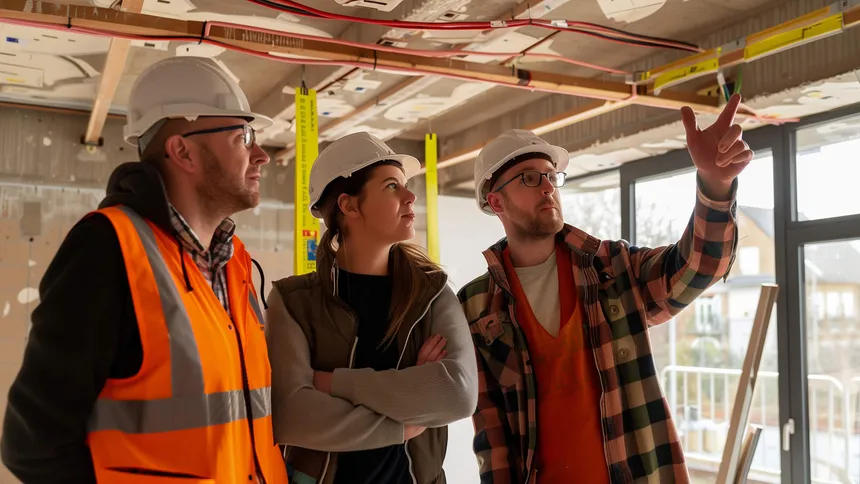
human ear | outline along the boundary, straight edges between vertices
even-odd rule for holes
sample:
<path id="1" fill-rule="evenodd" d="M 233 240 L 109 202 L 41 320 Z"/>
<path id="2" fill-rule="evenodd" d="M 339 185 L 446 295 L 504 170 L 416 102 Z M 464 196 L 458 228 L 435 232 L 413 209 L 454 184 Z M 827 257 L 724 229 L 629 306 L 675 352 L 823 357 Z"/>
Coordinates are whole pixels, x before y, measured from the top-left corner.
<path id="1" fill-rule="evenodd" d="M 196 163 L 192 155 L 192 150 L 191 143 L 186 139 L 179 135 L 169 136 L 165 143 L 165 153 L 170 162 L 182 171 L 190 173 L 196 170 Z"/>
<path id="2" fill-rule="evenodd" d="M 489 193 L 486 197 L 488 204 L 495 214 L 499 214 L 504 212 L 504 208 L 501 199 L 502 197 L 495 193 Z"/>
<path id="3" fill-rule="evenodd" d="M 359 214 L 354 198 L 346 194 L 342 194 L 338 196 L 337 204 L 340 210 L 345 216 L 355 216 Z"/>

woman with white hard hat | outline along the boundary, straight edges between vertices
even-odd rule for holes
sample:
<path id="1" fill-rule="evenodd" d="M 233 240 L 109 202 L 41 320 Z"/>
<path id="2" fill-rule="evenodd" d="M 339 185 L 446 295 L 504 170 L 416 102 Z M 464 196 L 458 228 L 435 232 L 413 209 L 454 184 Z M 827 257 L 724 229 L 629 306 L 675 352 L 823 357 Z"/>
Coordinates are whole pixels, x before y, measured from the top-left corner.
<path id="1" fill-rule="evenodd" d="M 477 372 L 470 332 L 457 299 L 447 283 L 447 275 L 418 248 L 405 243 L 414 236 L 414 195 L 405 184 L 421 167 L 416 158 L 395 153 L 385 144 L 368 133 L 356 133 L 335 141 L 322 152 L 314 164 L 310 176 L 310 203 L 312 214 L 324 220 L 326 229 L 317 248 L 317 272 L 276 281 L 268 299 L 266 330 L 273 375 L 272 411 L 276 440 L 283 446 L 292 482 L 303 482 L 364 484 L 443 483 L 448 424 L 472 415 L 477 403 Z"/>

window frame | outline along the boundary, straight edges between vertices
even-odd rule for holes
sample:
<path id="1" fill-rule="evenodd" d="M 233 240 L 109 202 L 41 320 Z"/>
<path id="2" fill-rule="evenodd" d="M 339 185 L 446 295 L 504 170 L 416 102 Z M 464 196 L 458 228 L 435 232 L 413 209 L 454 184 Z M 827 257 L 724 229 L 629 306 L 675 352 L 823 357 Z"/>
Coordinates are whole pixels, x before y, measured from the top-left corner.
<path id="1" fill-rule="evenodd" d="M 794 422 L 794 431 L 788 452 L 783 445 L 781 455 L 781 483 L 788 484 L 811 482 L 808 405 L 807 365 L 805 319 L 803 248 L 805 244 L 860 238 L 860 214 L 804 221 L 797 220 L 797 162 L 796 141 L 797 131 L 812 126 L 829 123 L 860 114 L 860 103 L 847 107 L 807 117 L 796 123 L 761 127 L 744 133 L 744 139 L 754 151 L 770 151 L 773 158 L 775 279 L 781 290 L 776 304 L 779 383 L 779 423 L 781 432 L 791 418 Z M 635 183 L 650 178 L 668 176 L 691 169 L 693 164 L 685 148 L 656 156 L 623 164 L 609 171 L 620 170 L 622 240 L 635 241 Z M 592 177 L 601 173 L 590 173 L 573 179 Z"/>

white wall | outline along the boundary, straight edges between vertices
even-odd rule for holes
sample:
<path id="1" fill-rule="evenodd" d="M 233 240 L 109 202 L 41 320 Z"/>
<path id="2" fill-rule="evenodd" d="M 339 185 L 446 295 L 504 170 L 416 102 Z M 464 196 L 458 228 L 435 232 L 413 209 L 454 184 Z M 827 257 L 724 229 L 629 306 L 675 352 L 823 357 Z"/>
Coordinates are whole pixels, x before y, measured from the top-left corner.
<path id="1" fill-rule="evenodd" d="M 487 268 L 482 252 L 504 236 L 504 231 L 500 221 L 494 216 L 488 216 L 479 210 L 473 198 L 438 196 L 440 253 L 441 263 L 449 275 L 454 285 L 458 289 L 476 277 L 486 272 Z"/>
<path id="2" fill-rule="evenodd" d="M 451 279 L 454 286 L 458 289 L 488 269 L 482 252 L 505 235 L 499 219 L 484 214 L 478 208 L 474 199 L 458 197 L 440 196 L 438 200 L 439 235 L 441 263 Z M 455 484 L 477 484 L 479 480 L 477 462 L 472 449 L 472 441 L 474 434 L 472 420 L 468 418 L 449 425 L 449 439 L 446 459 L 444 465 L 448 482 Z"/>

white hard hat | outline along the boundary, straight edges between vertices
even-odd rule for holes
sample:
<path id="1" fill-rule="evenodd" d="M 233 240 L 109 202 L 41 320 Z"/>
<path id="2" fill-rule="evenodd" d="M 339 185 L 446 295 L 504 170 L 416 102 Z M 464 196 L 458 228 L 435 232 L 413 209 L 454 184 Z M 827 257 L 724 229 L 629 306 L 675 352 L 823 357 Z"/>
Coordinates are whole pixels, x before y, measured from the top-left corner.
<path id="1" fill-rule="evenodd" d="M 139 138 L 158 122 L 168 119 L 185 118 L 192 121 L 201 116 L 214 116 L 246 118 L 254 129 L 261 129 L 269 126 L 273 123 L 270 118 L 251 112 L 249 103 L 241 88 L 212 60 L 205 58 L 184 56 L 166 59 L 151 65 L 139 75 L 132 88 L 128 108 L 127 123 L 124 129 L 124 139 L 137 147 Z"/>
<path id="2" fill-rule="evenodd" d="M 486 214 L 495 215 L 482 193 L 485 183 L 493 177 L 494 173 L 508 162 L 519 156 L 528 154 L 539 153 L 549 156 L 557 171 L 564 171 L 569 163 L 569 152 L 561 147 L 551 145 L 530 131 L 518 129 L 512 129 L 505 132 L 484 146 L 478 156 L 474 166 L 475 194 L 479 208 Z"/>
<path id="3" fill-rule="evenodd" d="M 407 180 L 416 174 L 420 169 L 420 162 L 413 156 L 401 154 L 395 154 L 393 150 L 383 142 L 371 134 L 364 132 L 358 132 L 343 137 L 333 142 L 322 151 L 312 166 L 309 183 L 309 206 L 312 214 L 319 219 L 323 217 L 316 206 L 329 183 L 340 177 L 348 177 L 361 169 L 381 161 L 388 160 L 399 162 L 402 166 Z"/>

